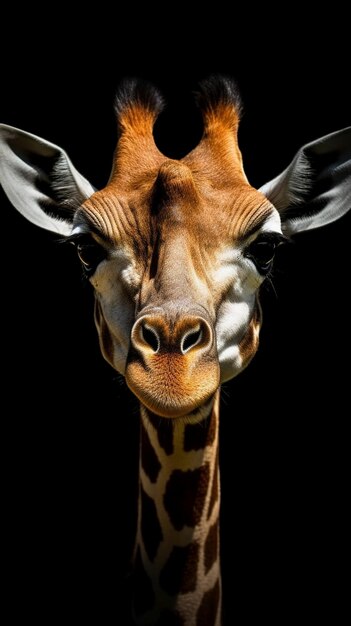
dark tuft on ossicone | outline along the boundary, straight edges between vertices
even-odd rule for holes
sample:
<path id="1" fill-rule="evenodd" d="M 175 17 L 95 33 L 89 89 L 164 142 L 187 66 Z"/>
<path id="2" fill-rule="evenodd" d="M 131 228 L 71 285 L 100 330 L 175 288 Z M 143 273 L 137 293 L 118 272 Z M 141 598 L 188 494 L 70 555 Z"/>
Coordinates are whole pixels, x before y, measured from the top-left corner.
<path id="1" fill-rule="evenodd" d="M 151 113 L 155 117 L 160 113 L 164 106 L 164 101 L 162 96 L 156 87 L 146 81 L 132 78 L 123 80 L 118 89 L 115 100 L 115 112 L 119 118 L 126 110 L 134 106 L 138 106 Z"/>
<path id="2" fill-rule="evenodd" d="M 213 111 L 219 107 L 224 106 L 234 108 L 238 116 L 240 117 L 242 110 L 242 101 L 237 83 L 231 78 L 225 76 L 217 75 L 215 76 L 210 76 L 200 82 L 197 90 L 195 93 L 195 98 L 200 109 L 205 112 Z"/>

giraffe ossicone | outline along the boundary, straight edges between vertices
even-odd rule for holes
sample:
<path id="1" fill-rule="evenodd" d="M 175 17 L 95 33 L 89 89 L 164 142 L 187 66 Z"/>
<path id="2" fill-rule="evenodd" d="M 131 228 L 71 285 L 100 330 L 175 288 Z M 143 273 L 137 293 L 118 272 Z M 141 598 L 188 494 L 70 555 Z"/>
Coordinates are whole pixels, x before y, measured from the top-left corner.
<path id="1" fill-rule="evenodd" d="M 218 404 L 220 383 L 239 374 L 252 358 L 258 347 L 261 314 L 258 291 L 272 269 L 276 248 L 294 233 L 322 226 L 342 217 L 351 207 L 351 127 L 344 129 L 305 145 L 281 174 L 257 191 L 247 182 L 237 139 L 241 102 L 235 82 L 218 76 L 200 84 L 197 98 L 203 117 L 203 137 L 197 146 L 181 160 L 168 159 L 156 146 L 153 136 L 153 125 L 162 108 L 162 98 L 154 88 L 138 81 L 124 82 L 115 101 L 119 136 L 107 187 L 97 191 L 76 169 L 60 147 L 11 126 L 0 125 L 0 181 L 12 204 L 29 220 L 72 241 L 95 294 L 95 319 L 103 357 L 122 374 L 141 404 L 140 473 L 138 516 L 134 563 L 132 615 L 135 623 L 174 626 L 219 626 L 221 622 L 221 582 L 219 558 L 219 524 Z"/>

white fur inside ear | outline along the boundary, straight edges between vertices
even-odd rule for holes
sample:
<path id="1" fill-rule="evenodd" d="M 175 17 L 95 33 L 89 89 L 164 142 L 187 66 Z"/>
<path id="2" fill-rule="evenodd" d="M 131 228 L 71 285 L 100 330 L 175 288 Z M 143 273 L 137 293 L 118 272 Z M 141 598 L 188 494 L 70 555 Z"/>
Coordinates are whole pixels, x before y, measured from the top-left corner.
<path id="1" fill-rule="evenodd" d="M 70 236 L 74 212 L 78 205 L 94 193 L 94 189 L 86 179 L 76 170 L 64 150 L 53 144 L 24 131 L 2 124 L 0 128 L 0 182 L 13 206 L 30 221 L 40 227 L 63 236 Z"/>
<path id="2" fill-rule="evenodd" d="M 262 186 L 260 190 L 272 203 L 279 212 L 283 212 L 287 207 L 303 203 L 307 197 L 313 185 L 313 170 L 311 164 L 303 152 L 299 152 L 290 166 L 279 175 L 271 181 Z"/>
<path id="3" fill-rule="evenodd" d="M 259 189 L 274 205 L 281 215 L 283 233 L 289 236 L 299 232 L 317 228 L 333 222 L 341 217 L 351 209 L 351 126 L 316 140 L 302 147 L 298 152 L 289 166 L 278 176 Z"/>

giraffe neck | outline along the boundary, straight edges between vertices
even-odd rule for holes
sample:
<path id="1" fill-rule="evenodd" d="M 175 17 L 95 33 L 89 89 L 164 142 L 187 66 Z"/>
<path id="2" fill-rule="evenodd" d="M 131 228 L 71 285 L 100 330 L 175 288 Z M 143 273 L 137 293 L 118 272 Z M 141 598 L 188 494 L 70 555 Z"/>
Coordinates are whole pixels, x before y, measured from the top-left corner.
<path id="1" fill-rule="evenodd" d="M 198 415 L 175 421 L 157 417 L 141 406 L 141 433 L 138 519 L 134 571 L 134 588 L 133 611 L 136 624 L 162 626 L 220 626 L 221 587 L 219 555 L 219 504 L 218 427 L 219 392 L 206 410 L 202 409 L 202 420 L 198 422 Z"/>

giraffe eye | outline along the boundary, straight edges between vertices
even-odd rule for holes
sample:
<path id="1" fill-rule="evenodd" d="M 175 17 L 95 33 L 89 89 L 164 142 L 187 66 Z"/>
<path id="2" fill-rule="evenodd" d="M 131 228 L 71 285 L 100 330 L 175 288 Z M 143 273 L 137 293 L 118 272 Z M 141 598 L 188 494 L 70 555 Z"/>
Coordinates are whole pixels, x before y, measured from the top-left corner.
<path id="1" fill-rule="evenodd" d="M 274 233 L 260 236 L 248 246 L 245 252 L 245 256 L 251 260 L 255 265 L 259 273 L 264 276 L 268 273 L 272 266 L 277 247 L 282 243 L 285 237 L 279 234 L 272 234 Z"/>
<path id="2" fill-rule="evenodd" d="M 84 271 L 88 276 L 92 276 L 100 262 L 106 258 L 107 254 L 105 249 L 101 246 L 93 239 L 89 237 L 89 238 L 80 239 L 76 245 L 78 256 L 82 264 Z"/>

